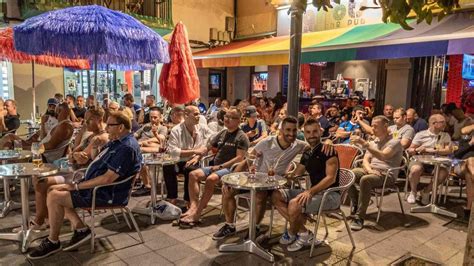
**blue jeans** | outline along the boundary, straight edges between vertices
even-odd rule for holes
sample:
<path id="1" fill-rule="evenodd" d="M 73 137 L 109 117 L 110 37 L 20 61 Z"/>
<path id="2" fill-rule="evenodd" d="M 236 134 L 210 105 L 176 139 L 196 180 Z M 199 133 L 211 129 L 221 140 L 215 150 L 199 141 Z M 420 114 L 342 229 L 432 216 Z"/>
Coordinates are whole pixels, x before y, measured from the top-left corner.
<path id="1" fill-rule="evenodd" d="M 211 167 L 203 167 L 205 168 L 200 168 L 204 173 L 206 177 L 207 177 L 213 173 L 214 173 L 220 177 L 218 178 L 223 178 L 221 177 L 227 174 L 230 174 L 231 172 L 228 168 L 224 168 L 216 171 L 214 172 L 212 172 Z"/>

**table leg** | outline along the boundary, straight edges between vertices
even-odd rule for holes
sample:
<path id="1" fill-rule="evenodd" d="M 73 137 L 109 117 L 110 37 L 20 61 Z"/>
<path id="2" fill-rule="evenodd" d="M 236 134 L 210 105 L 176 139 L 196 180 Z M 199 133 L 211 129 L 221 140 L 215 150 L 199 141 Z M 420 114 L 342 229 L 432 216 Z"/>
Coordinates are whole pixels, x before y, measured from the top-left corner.
<path id="1" fill-rule="evenodd" d="M 157 203 L 156 200 L 156 196 L 157 192 L 156 189 L 157 181 L 157 177 L 156 172 L 157 166 L 151 166 L 149 167 L 153 167 L 153 174 L 150 175 L 151 187 L 151 202 L 149 207 L 143 208 L 142 207 L 136 208 L 133 209 L 133 212 L 145 215 L 149 215 L 151 220 L 151 224 L 155 224 L 155 219 L 156 219 L 154 211 Z"/>
<path id="2" fill-rule="evenodd" d="M 255 236 L 256 216 L 255 218 L 256 210 L 256 192 L 253 188 L 251 191 L 250 189 L 251 199 L 251 203 L 249 215 L 249 240 L 239 244 L 224 244 L 219 247 L 219 252 L 240 252 L 245 251 L 259 256 L 271 262 L 274 262 L 274 257 L 271 253 L 266 251 L 259 246 L 255 241 Z"/>
<path id="3" fill-rule="evenodd" d="M 161 193 L 160 198 L 161 196 L 160 200 L 164 200 L 164 176 L 163 165 L 160 165 L 158 169 L 159 169 L 158 172 L 160 179 Z"/>
<path id="4" fill-rule="evenodd" d="M 428 212 L 442 215 L 454 218 L 457 218 L 457 214 L 454 213 L 446 210 L 442 209 L 436 205 L 437 194 L 438 184 L 439 173 L 440 169 L 440 165 L 436 163 L 435 168 L 435 170 L 433 180 L 432 194 L 430 204 L 426 205 L 427 206 L 413 207 L 411 208 L 411 212 L 414 213 L 424 213 Z"/>

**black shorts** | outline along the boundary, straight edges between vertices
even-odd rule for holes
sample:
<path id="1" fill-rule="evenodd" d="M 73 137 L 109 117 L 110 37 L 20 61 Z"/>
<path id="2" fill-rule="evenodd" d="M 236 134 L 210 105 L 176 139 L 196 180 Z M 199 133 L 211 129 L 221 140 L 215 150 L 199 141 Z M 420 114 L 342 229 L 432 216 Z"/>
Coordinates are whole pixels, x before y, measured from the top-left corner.
<path id="1" fill-rule="evenodd" d="M 81 193 L 81 191 L 75 191 L 70 191 L 72 203 L 74 208 L 88 208 L 92 207 L 92 197 L 87 196 Z M 96 207 L 102 207 L 110 205 L 105 201 L 98 198 L 96 198 Z M 82 191 L 82 192 L 86 192 L 84 191 Z"/>

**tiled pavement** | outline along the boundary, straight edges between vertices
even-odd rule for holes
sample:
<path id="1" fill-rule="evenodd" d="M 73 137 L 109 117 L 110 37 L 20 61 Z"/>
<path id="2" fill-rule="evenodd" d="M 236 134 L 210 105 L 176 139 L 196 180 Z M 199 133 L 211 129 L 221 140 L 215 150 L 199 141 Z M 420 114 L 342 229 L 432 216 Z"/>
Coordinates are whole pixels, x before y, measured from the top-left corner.
<path id="1" fill-rule="evenodd" d="M 352 251 L 350 240 L 342 222 L 331 218 L 327 218 L 329 233 L 326 244 L 315 249 L 314 257 L 309 259 L 309 248 L 290 254 L 284 247 L 278 244 L 278 237 L 284 227 L 284 221 L 277 213 L 275 219 L 276 228 L 271 239 L 262 243 L 264 247 L 270 249 L 276 258 L 276 264 L 287 265 L 311 265 L 315 264 L 340 265 L 386 265 L 409 252 L 416 254 L 447 265 L 462 265 L 466 240 L 467 224 L 455 221 L 450 223 L 451 219 L 431 214 L 412 214 L 408 212 L 405 221 L 401 215 L 396 194 L 390 194 L 384 200 L 384 208 L 379 227 L 372 223 L 364 230 L 353 233 L 357 248 Z M 96 241 L 96 253 L 91 255 L 89 245 L 85 245 L 75 252 L 62 252 L 42 260 L 30 261 L 20 252 L 16 243 L 7 241 L 0 241 L 0 265 L 178 265 L 267 265 L 271 264 L 255 256 L 245 253 L 219 253 L 218 247 L 222 242 L 212 241 L 212 235 L 223 223 L 223 217 L 220 217 L 220 195 L 214 195 L 204 217 L 203 224 L 192 229 L 181 230 L 172 226 L 170 222 L 159 221 L 154 225 L 150 225 L 149 218 L 144 216 L 135 216 L 145 239 L 145 244 L 138 244 L 138 235 L 129 229 L 123 220 L 118 225 L 109 213 L 99 215 L 101 222 L 98 235 L 109 235 Z M 21 213 L 17 211 L 0 220 L 0 229 L 5 233 L 20 222 Z M 234 242 L 245 236 L 245 228 L 248 222 L 246 213 L 239 213 L 238 228 L 244 228 L 237 236 L 228 239 L 224 242 Z M 457 211 L 464 202 L 453 196 L 447 200 L 449 205 Z M 146 205 L 147 197 L 132 200 L 130 206 Z M 370 218 L 375 219 L 375 208 L 372 204 L 368 211 L 374 213 Z M 70 237 L 65 226 L 64 241 Z M 269 210 L 263 223 L 269 223 Z M 408 211 L 410 206 L 404 201 L 404 208 Z M 320 228 L 320 239 L 324 230 Z M 347 214 L 349 209 L 344 208 Z M 32 245 L 38 245 L 37 241 Z"/>

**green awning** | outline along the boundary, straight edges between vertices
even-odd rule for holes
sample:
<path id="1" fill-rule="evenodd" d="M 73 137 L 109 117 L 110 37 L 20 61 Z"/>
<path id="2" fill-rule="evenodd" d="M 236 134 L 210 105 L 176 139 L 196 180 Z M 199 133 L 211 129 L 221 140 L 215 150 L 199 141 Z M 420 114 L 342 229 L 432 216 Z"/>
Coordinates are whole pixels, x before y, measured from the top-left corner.
<path id="1" fill-rule="evenodd" d="M 302 53 L 301 63 L 324 62 L 336 62 L 354 60 L 356 59 L 357 51 L 357 49 L 353 48 L 355 49 L 345 49 L 333 50 L 319 51 L 307 53 Z"/>

